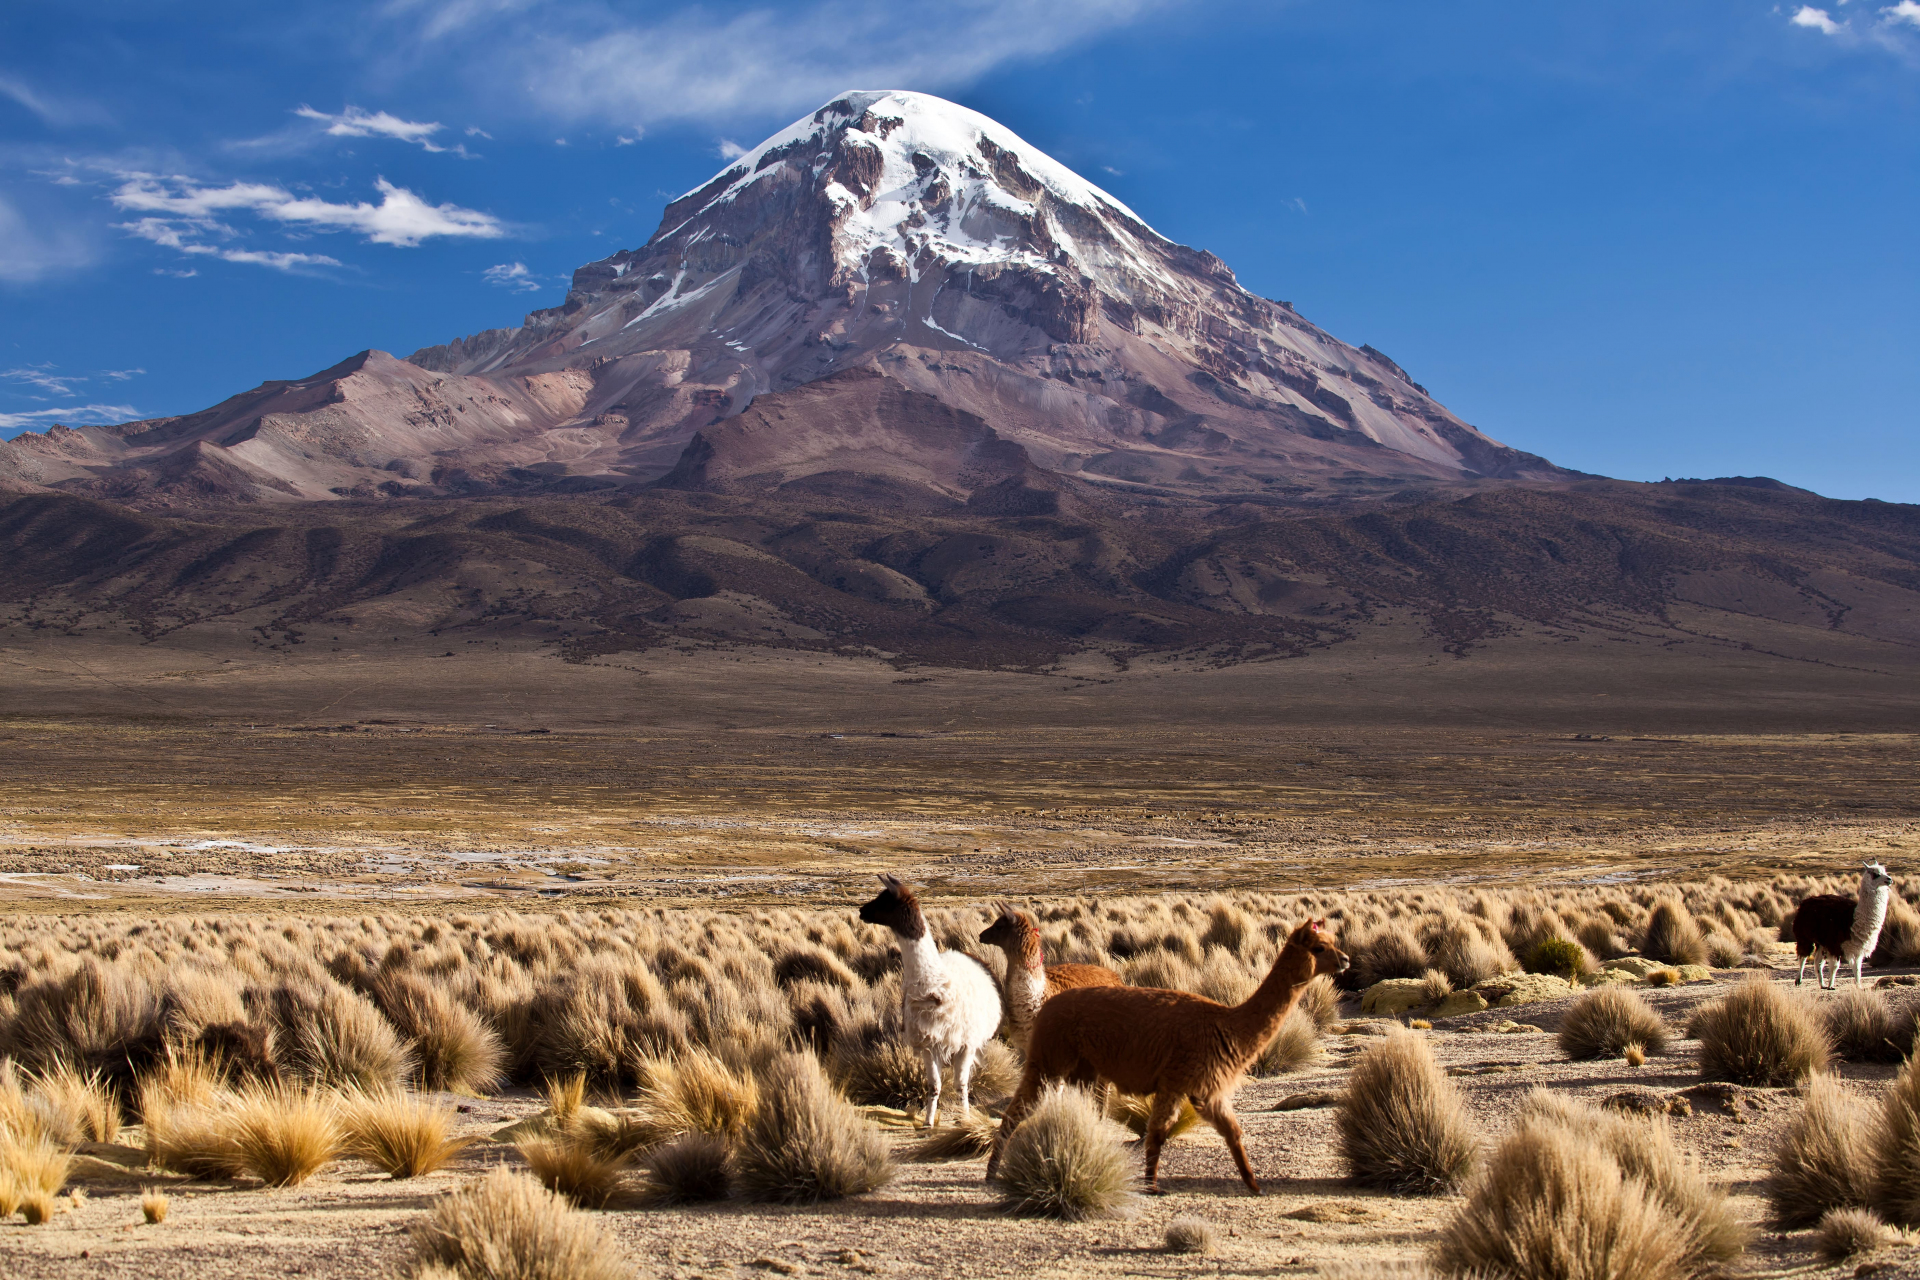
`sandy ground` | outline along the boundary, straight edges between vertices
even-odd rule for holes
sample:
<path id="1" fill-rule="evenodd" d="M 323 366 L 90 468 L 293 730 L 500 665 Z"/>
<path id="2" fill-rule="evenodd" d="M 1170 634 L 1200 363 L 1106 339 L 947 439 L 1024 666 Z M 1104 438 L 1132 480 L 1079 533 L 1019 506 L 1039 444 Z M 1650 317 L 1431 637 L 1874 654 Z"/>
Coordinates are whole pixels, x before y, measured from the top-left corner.
<path id="1" fill-rule="evenodd" d="M 1460 1197 L 1402 1198 L 1362 1191 L 1345 1182 L 1333 1146 L 1331 1109 L 1273 1110 L 1289 1094 L 1340 1090 L 1350 1063 L 1374 1038 L 1357 1032 L 1328 1036 L 1326 1062 L 1301 1073 L 1248 1083 L 1238 1096 L 1248 1149 L 1268 1194 L 1254 1199 L 1241 1188 L 1224 1147 L 1208 1131 L 1176 1140 L 1163 1160 L 1163 1196 L 1141 1199 L 1130 1219 L 1077 1224 L 1009 1218 L 981 1181 L 982 1161 L 900 1165 L 899 1177 L 876 1193 L 808 1209 L 726 1204 L 665 1210 L 618 1203 L 599 1216 L 631 1258 L 637 1276 L 883 1275 L 965 1277 L 1314 1275 L 1333 1262 L 1371 1264 L 1416 1257 L 1460 1204 Z M 394 1183 L 355 1161 L 340 1161 L 296 1190 L 179 1182 L 165 1225 L 142 1225 L 136 1185 L 94 1185 L 85 1200 L 41 1228 L 0 1226 L 0 1273 L 12 1277 L 360 1277 L 392 1274 L 405 1262 L 408 1225 L 434 1197 L 498 1162 L 519 1163 L 511 1148 L 482 1141 L 447 1170 L 416 1182 Z M 1808 1232 L 1768 1233 L 1759 1188 L 1773 1142 L 1799 1105 L 1791 1090 L 1737 1089 L 1729 1101 L 1698 1085 L 1694 1041 L 1682 1040 L 1638 1070 L 1618 1061 L 1570 1063 L 1557 1052 L 1552 1035 L 1567 999 L 1448 1020 L 1425 1034 L 1490 1140 L 1498 1138 L 1528 1090 L 1541 1085 L 1599 1102 L 1628 1088 L 1687 1096 L 1693 1112 L 1671 1120 L 1680 1143 L 1731 1196 L 1738 1216 L 1758 1229 L 1737 1275 L 1855 1275 L 1858 1262 L 1835 1268 L 1819 1263 Z M 1192 1214 L 1218 1226 L 1223 1247 L 1210 1257 L 1171 1255 L 1160 1247 L 1167 1222 Z M 540 1108 L 530 1097 L 470 1100 L 469 1131 L 484 1135 Z M 1723 982 L 1647 993 L 1676 1026 L 1692 1006 L 1726 989 Z M 1920 1275 L 1920 1249 L 1902 1244 L 1870 1259 L 1887 1276 Z M 1891 1077 L 1892 1067 L 1848 1064 L 1839 1073 L 1870 1091 Z"/>

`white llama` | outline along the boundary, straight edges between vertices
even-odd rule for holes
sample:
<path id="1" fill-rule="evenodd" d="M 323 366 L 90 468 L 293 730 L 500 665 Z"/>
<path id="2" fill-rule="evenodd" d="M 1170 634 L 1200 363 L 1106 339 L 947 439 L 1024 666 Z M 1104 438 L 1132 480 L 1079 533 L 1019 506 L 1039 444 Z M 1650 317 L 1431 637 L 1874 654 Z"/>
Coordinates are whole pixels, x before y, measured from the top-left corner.
<path id="1" fill-rule="evenodd" d="M 1802 901 L 1794 914 L 1793 933 L 1800 964 L 1796 985 L 1803 982 L 1808 958 L 1817 958 L 1817 982 L 1822 989 L 1836 989 L 1843 966 L 1850 961 L 1854 968 L 1857 988 L 1863 985 L 1861 970 L 1864 960 L 1874 952 L 1889 909 L 1892 879 L 1885 867 L 1875 861 L 1865 864 L 1856 899 L 1834 894 L 1813 895 Z M 1830 956 L 1834 963 L 1831 986 L 1826 973 Z"/>

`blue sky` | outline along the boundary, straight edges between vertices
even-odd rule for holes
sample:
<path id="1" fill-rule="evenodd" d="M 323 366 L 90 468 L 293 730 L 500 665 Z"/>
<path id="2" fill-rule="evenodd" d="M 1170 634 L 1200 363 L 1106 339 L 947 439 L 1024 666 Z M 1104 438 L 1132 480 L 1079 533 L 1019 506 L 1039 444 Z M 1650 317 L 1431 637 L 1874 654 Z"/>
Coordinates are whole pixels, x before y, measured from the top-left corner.
<path id="1" fill-rule="evenodd" d="M 369 345 L 401 354 L 559 303 L 572 267 L 648 239 L 665 201 L 706 179 L 732 145 L 751 144 L 848 87 L 935 91 L 985 112 L 1115 193 L 1171 238 L 1218 252 L 1256 293 L 1287 300 L 1341 338 L 1382 348 L 1458 413 L 1498 438 L 1566 465 L 1628 478 L 1764 473 L 1835 496 L 1920 502 L 1920 2 L 1834 0 L 1822 7 L 1723 0 L 1541 4 L 1536 0 L 1112 0 L 643 4 L 604 0 L 283 0 L 280 4 L 102 0 L 0 11 L 0 432 L 193 411 L 267 379 L 304 376 Z"/>

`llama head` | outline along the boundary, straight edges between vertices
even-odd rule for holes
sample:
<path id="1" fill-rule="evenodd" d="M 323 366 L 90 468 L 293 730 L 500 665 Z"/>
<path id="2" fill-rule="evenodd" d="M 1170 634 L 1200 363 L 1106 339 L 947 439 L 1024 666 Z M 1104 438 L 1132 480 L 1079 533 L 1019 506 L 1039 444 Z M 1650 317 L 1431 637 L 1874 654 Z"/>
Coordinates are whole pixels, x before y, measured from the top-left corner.
<path id="1" fill-rule="evenodd" d="M 1890 874 L 1884 866 L 1876 861 L 1870 861 L 1865 864 L 1862 879 L 1862 890 L 1868 892 L 1891 885 L 1892 881 Z"/>
<path id="2" fill-rule="evenodd" d="M 1310 919 L 1292 931 L 1287 946 L 1301 948 L 1310 955 L 1315 975 L 1341 973 L 1347 971 L 1351 963 L 1347 955 L 1333 944 L 1326 930 L 1326 918 Z"/>
<path id="3" fill-rule="evenodd" d="M 888 927 L 901 937 L 914 941 L 926 934 L 926 926 L 916 897 L 908 885 L 896 877 L 884 874 L 880 878 L 884 887 L 880 893 L 860 908 L 859 917 L 862 922 Z"/>
<path id="4" fill-rule="evenodd" d="M 1003 901 L 996 904 L 997 916 L 991 925 L 979 935 L 979 941 L 983 944 L 1000 947 L 1011 951 L 1019 949 L 1026 934 L 1034 929 L 1032 920 L 1009 903 Z"/>

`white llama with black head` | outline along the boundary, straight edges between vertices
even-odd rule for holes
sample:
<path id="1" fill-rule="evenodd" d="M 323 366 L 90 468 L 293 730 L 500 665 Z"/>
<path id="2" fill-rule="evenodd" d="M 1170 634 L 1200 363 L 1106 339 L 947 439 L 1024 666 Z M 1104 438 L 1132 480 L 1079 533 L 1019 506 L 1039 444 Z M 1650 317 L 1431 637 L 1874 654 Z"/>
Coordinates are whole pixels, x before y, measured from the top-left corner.
<path id="1" fill-rule="evenodd" d="M 1811 896 L 1800 903 L 1793 920 L 1793 935 L 1800 964 L 1796 985 L 1802 984 L 1808 959 L 1817 958 L 1817 982 L 1822 989 L 1836 989 L 1843 965 L 1853 963 L 1857 987 L 1862 986 L 1861 965 L 1876 947 L 1890 905 L 1892 879 L 1885 867 L 1876 862 L 1868 862 L 1863 871 L 1856 899 L 1830 893 Z M 1826 975 L 1829 957 L 1834 963 L 1831 985 Z"/>

